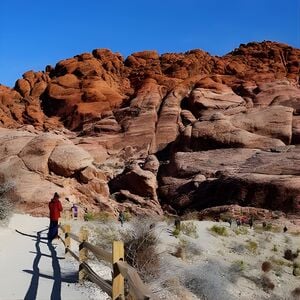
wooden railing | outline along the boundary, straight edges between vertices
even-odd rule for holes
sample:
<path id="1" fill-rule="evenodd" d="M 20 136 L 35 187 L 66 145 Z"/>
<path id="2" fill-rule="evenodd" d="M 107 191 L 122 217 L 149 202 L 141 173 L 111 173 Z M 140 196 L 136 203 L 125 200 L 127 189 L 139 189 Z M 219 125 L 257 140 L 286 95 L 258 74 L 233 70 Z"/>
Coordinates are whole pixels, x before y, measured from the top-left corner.
<path id="1" fill-rule="evenodd" d="M 79 262 L 79 267 L 78 278 L 80 283 L 87 278 L 96 284 L 105 292 L 112 297 L 113 300 L 118 299 L 125 299 L 124 284 L 124 279 L 126 279 L 129 288 L 128 295 L 129 299 L 143 300 L 148 299 L 154 299 L 149 289 L 142 281 L 136 270 L 124 261 L 124 245 L 122 241 L 114 241 L 112 245 L 112 253 L 105 250 L 88 242 L 88 231 L 82 228 L 81 229 L 78 236 L 72 233 L 70 225 L 60 225 L 60 229 L 64 232 L 60 237 L 65 247 L 65 253 L 70 255 Z M 108 282 L 97 275 L 87 263 L 88 257 L 88 251 L 92 252 L 97 259 L 100 260 L 105 261 L 111 264 L 112 272 L 112 281 Z M 71 239 L 78 243 L 78 255 L 71 249 Z"/>

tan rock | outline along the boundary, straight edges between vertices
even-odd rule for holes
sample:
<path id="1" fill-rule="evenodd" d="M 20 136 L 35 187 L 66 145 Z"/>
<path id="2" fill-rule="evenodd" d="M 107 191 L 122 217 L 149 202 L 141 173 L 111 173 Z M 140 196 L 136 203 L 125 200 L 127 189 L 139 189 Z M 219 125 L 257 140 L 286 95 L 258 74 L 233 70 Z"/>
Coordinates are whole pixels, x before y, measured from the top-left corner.
<path id="1" fill-rule="evenodd" d="M 48 165 L 48 160 L 53 150 L 56 146 L 56 145 L 63 140 L 56 135 L 48 133 L 47 133 L 36 136 L 35 138 L 31 139 L 29 143 L 25 146 L 19 154 L 19 156 L 23 161 L 26 166 L 30 171 L 34 171 L 38 173 L 41 173 L 46 176 L 49 172 Z"/>
<path id="2" fill-rule="evenodd" d="M 236 127 L 246 130 L 249 132 L 282 140 L 286 144 L 290 144 L 292 136 L 292 129 L 293 109 L 289 107 L 279 106 L 272 106 L 267 108 L 261 109 L 256 109 L 258 108 L 248 110 L 246 113 L 234 115 L 230 120 L 232 124 Z"/>
<path id="3" fill-rule="evenodd" d="M 281 140 L 267 137 L 252 133 L 234 126 L 227 120 L 215 120 L 211 121 L 196 122 L 193 125 L 191 140 L 191 148 L 195 151 L 212 149 L 219 148 L 223 148 L 240 147 L 251 148 L 268 149 L 272 147 L 285 145 Z"/>
<path id="4" fill-rule="evenodd" d="M 58 144 L 52 152 L 49 158 L 49 170 L 53 172 L 58 175 L 68 177 L 72 175 L 76 172 L 81 170 L 85 168 L 91 164 L 93 160 L 89 153 L 71 143 L 64 142 Z"/>

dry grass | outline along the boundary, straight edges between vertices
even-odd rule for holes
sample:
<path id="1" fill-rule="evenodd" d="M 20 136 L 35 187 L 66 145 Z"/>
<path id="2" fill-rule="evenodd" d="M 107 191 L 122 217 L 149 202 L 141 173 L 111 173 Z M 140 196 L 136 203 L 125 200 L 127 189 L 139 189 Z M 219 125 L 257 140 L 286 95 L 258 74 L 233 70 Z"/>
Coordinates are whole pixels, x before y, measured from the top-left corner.
<path id="1" fill-rule="evenodd" d="M 128 233 L 124 236 L 125 256 L 125 260 L 133 267 L 138 271 L 142 279 L 146 282 L 155 277 L 159 275 L 158 272 L 160 265 L 156 248 L 158 240 L 154 233 L 154 231 L 149 229 L 153 221 L 149 220 L 135 220 L 136 224 L 133 226 L 134 230 Z"/>
<path id="2" fill-rule="evenodd" d="M 247 235 L 249 232 L 247 228 L 243 226 L 239 226 L 241 227 L 236 228 L 233 230 L 236 235 Z"/>
<path id="3" fill-rule="evenodd" d="M 186 221 L 181 223 L 181 229 L 182 233 L 190 237 L 195 238 L 195 239 L 199 237 L 197 231 L 197 227 L 194 223 L 193 221 Z"/>
<path id="4" fill-rule="evenodd" d="M 257 252 L 258 244 L 256 242 L 249 240 L 248 239 L 246 246 L 245 245 L 246 249 L 248 249 L 251 253 L 255 253 Z"/>
<path id="5" fill-rule="evenodd" d="M 222 226 L 214 225 L 210 228 L 210 232 L 211 232 L 218 235 L 223 236 L 228 236 L 228 233 L 226 227 Z"/>

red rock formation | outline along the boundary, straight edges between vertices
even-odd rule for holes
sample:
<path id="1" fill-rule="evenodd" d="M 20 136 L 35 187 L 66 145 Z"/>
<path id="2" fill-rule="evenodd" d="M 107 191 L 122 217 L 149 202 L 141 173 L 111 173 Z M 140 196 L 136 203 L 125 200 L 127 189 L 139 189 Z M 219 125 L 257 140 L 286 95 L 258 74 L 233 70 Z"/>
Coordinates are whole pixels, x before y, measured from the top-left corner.
<path id="1" fill-rule="evenodd" d="M 146 51 L 134 53 L 125 59 L 119 54 L 106 49 L 99 49 L 58 62 L 55 67 L 47 66 L 44 72 L 27 72 L 16 83 L 13 90 L 0 85 L 0 123 L 2 127 L 28 129 L 28 125 L 34 125 L 30 132 L 19 138 L 20 144 L 15 147 L 8 138 L 3 141 L 5 147 L 0 148 L 2 156 L 17 155 L 12 163 L 17 168 L 27 167 L 27 171 L 45 175 L 52 172 L 58 176 L 79 178 L 77 187 L 95 205 L 104 208 L 115 207 L 107 189 L 107 182 L 112 180 L 111 187 L 128 205 L 128 209 L 133 210 L 134 205 L 148 207 L 138 209 L 139 213 L 149 213 L 152 207 L 156 213 L 160 213 L 158 200 L 171 209 L 170 205 L 182 211 L 187 208 L 201 209 L 206 207 L 234 202 L 276 209 L 295 210 L 299 192 L 298 185 L 299 173 L 290 168 L 290 163 L 297 164 L 298 152 L 294 149 L 288 159 L 281 153 L 282 165 L 273 164 L 278 151 L 291 144 L 299 144 L 300 138 L 300 80 L 300 51 L 282 43 L 266 42 L 243 45 L 223 57 L 214 57 L 201 50 L 194 50 L 183 53 L 168 53 L 160 55 L 155 51 Z M 46 134 L 33 137 L 37 130 L 65 134 L 78 148 L 66 140 L 57 147 L 56 142 L 62 140 Z M 105 178 L 98 178 L 90 168 L 92 162 L 99 173 L 101 167 L 106 170 Z M 129 171 L 123 169 L 134 162 L 143 164 L 143 168 Z M 236 167 L 245 169 L 246 161 L 240 162 L 240 153 L 252 166 L 245 171 L 237 171 Z M 69 161 L 69 155 L 77 155 L 78 161 Z M 263 160 L 254 160 L 255 153 L 259 153 Z M 169 161 L 169 166 L 165 172 L 162 165 Z M 206 150 L 216 151 L 211 158 L 206 156 L 211 152 Z M 156 184 L 159 185 L 160 196 L 156 194 Z M 206 197 L 200 204 L 197 197 Z M 149 158 L 149 154 L 157 155 L 159 163 L 155 157 Z M 262 161 L 267 171 L 261 170 Z M 237 148 L 230 151 L 225 148 Z"/>

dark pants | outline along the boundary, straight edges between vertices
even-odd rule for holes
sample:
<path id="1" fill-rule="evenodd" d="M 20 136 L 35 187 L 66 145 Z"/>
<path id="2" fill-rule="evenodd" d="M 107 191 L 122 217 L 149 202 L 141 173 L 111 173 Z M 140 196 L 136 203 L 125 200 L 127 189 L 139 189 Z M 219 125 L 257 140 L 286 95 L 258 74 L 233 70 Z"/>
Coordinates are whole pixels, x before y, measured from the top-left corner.
<path id="1" fill-rule="evenodd" d="M 48 234 L 48 240 L 52 241 L 52 240 L 58 236 L 58 221 L 54 221 L 50 220 L 50 222 Z"/>

